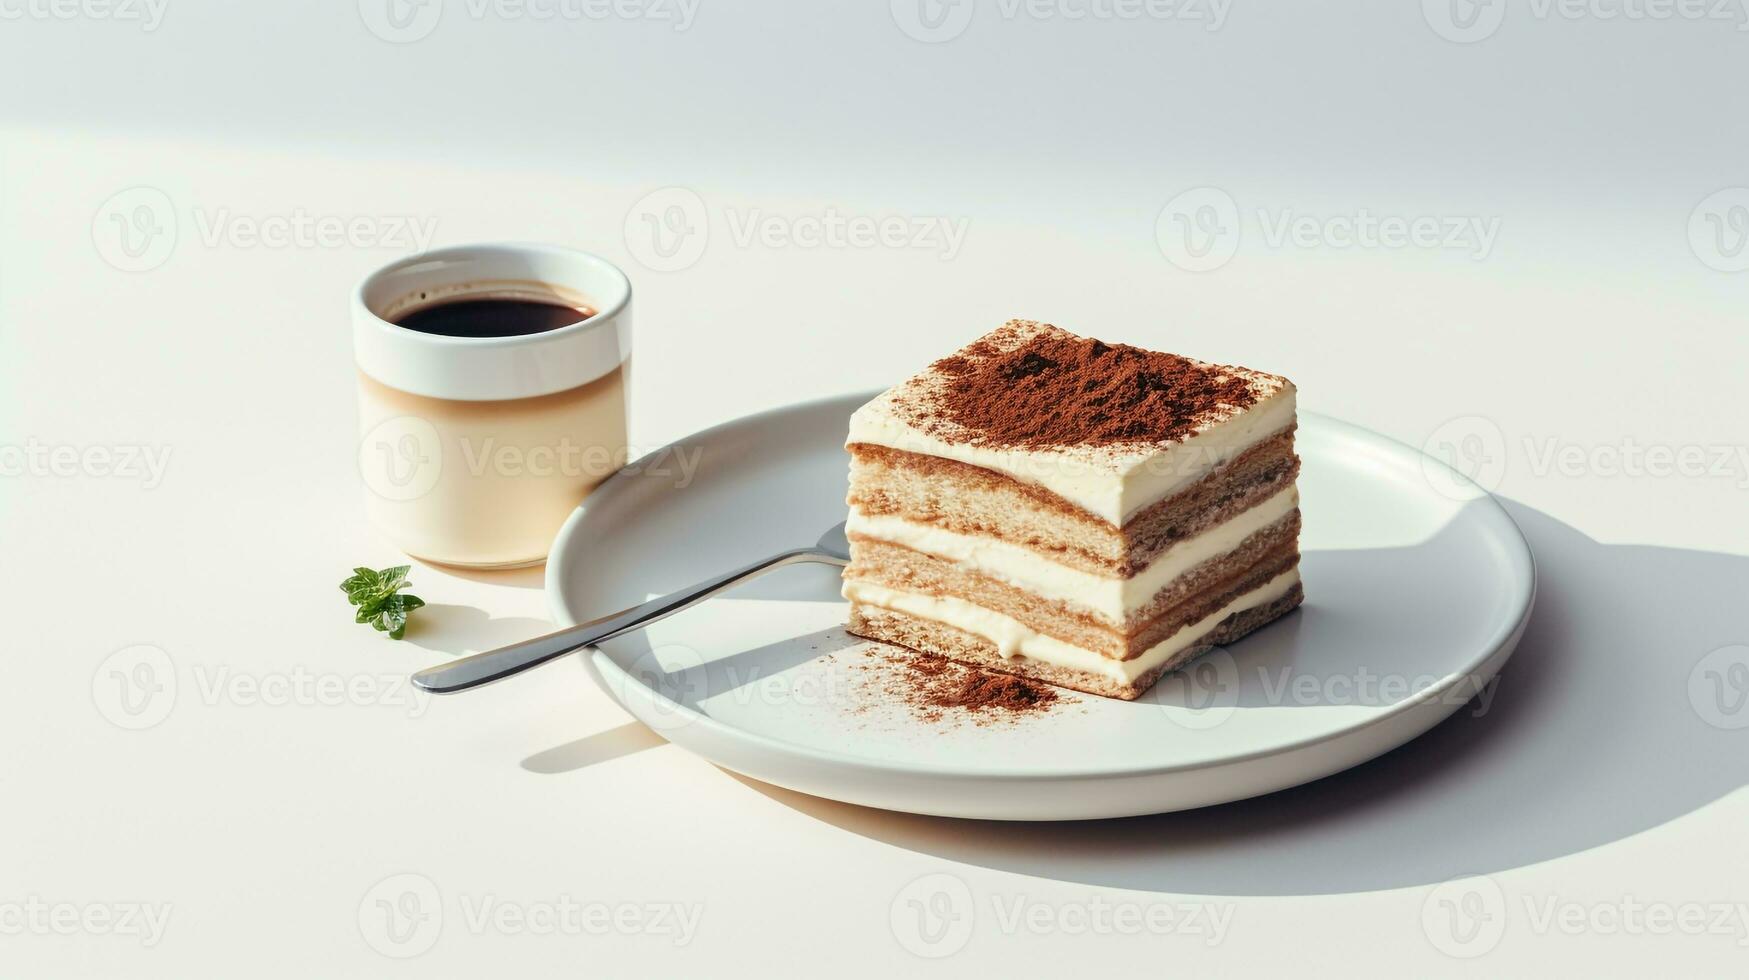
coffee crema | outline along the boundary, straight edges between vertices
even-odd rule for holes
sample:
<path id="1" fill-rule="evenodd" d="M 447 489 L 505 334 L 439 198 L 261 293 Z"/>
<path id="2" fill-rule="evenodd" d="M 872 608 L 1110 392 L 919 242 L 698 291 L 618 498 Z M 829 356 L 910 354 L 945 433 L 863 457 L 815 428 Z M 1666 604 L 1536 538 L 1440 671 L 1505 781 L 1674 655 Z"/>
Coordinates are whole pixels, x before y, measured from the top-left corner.
<path id="1" fill-rule="evenodd" d="M 399 326 L 422 333 L 448 337 L 469 338 L 496 338 L 531 335 L 560 329 L 591 319 L 596 311 L 583 306 L 537 299 L 466 296 L 413 309 L 395 318 L 392 322 Z"/>

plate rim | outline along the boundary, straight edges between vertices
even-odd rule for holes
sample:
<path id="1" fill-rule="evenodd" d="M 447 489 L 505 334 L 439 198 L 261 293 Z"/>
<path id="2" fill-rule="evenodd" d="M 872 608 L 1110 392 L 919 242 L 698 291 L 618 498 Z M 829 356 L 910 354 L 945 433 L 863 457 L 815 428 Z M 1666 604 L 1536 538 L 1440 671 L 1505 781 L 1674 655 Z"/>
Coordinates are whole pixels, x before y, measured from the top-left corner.
<path id="1" fill-rule="evenodd" d="M 1474 494 L 1465 503 L 1484 502 L 1512 533 L 1513 559 L 1522 561 L 1527 586 L 1518 598 L 1517 614 L 1508 616 L 1462 669 L 1369 718 L 1337 730 L 1245 752 L 1193 761 L 1111 768 L 1074 768 L 1027 771 L 1005 770 L 988 771 L 861 758 L 782 739 L 726 723 L 644 686 L 595 645 L 580 652 L 595 683 L 622 708 L 632 711 L 608 677 L 612 673 L 654 704 L 661 697 L 663 710 L 681 713 L 687 723 L 655 729 L 665 740 L 688 747 L 669 736 L 697 724 L 717 739 L 738 740 L 765 751 L 865 773 L 917 777 L 1024 782 L 1125 779 L 1204 771 L 1276 757 L 1359 736 L 1434 701 L 1466 678 L 1492 679 L 1515 651 L 1534 609 L 1539 588 L 1535 555 L 1517 522 L 1493 494 L 1447 464 L 1406 443 L 1370 429 L 1319 412 L 1299 410 L 1296 419 L 1309 418 L 1418 460 L 1423 465 L 1437 465 L 1445 476 Z M 547 606 L 558 628 L 576 625 L 561 588 L 570 542 L 580 535 L 591 500 L 601 499 L 631 480 L 626 474 L 639 464 L 648 464 L 678 445 L 719 437 L 727 432 L 769 424 L 776 417 L 822 410 L 835 403 L 864 403 L 880 393 L 880 388 L 788 403 L 730 419 L 690 434 L 651 452 L 602 483 L 566 518 L 550 548 L 543 582 Z M 1368 755 L 1371 759 L 1418 737 L 1425 727 L 1409 738 Z M 1458 710 L 1469 698 L 1448 709 L 1427 728 Z"/>

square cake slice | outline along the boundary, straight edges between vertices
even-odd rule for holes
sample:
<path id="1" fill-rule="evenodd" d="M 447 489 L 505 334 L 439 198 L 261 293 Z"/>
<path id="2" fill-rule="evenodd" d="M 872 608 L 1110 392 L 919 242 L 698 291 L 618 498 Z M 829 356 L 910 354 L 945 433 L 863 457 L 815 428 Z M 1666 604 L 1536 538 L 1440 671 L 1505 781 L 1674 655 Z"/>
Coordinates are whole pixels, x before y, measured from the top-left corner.
<path id="1" fill-rule="evenodd" d="M 1300 603 L 1295 387 L 1279 376 L 1084 338 L 1044 323 L 1012 321 L 860 407 L 850 421 L 849 563 L 842 592 L 850 602 L 850 633 L 1081 691 L 1125 699 L 1141 696 L 1162 674 L 1279 618 Z"/>

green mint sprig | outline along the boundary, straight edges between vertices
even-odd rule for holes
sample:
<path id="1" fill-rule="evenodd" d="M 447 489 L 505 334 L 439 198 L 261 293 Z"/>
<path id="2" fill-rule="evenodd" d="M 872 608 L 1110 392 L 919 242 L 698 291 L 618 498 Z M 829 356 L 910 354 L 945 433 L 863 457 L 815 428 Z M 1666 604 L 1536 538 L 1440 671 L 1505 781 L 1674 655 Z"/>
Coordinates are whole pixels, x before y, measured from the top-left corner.
<path id="1" fill-rule="evenodd" d="M 341 590 L 345 592 L 349 603 L 357 607 L 355 623 L 368 623 L 379 632 L 386 632 L 391 639 L 399 640 L 404 637 L 409 612 L 426 605 L 421 598 L 400 591 L 408 586 L 407 575 L 411 566 L 397 566 L 378 570 L 362 567 L 354 568 L 354 574 L 340 584 Z"/>

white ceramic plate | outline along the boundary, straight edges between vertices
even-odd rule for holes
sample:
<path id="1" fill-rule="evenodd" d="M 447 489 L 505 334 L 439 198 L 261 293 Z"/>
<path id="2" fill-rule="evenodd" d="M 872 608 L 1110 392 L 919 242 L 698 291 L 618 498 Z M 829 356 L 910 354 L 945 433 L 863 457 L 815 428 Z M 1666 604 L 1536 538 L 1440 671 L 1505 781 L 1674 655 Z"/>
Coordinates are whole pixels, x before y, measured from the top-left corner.
<path id="1" fill-rule="evenodd" d="M 897 668 L 876 655 L 881 648 L 844 633 L 836 567 L 791 567 L 584 655 L 593 675 L 630 712 L 674 742 L 725 768 L 801 792 L 881 808 L 949 816 L 1026 820 L 1114 817 L 1192 808 L 1250 797 L 1320 778 L 1379 755 L 1426 731 L 1481 691 L 1516 646 L 1532 607 L 1536 577 L 1527 544 L 1503 508 L 1449 468 L 1401 444 L 1329 418 L 1302 413 L 1297 438 L 1302 474 L 1304 604 L 1299 611 L 1161 681 L 1137 703 L 1080 695 L 1047 711 L 978 724 L 963 712 L 928 721 L 891 689 Z M 599 616 L 788 547 L 810 543 L 843 517 L 848 459 L 842 447 L 848 417 L 868 394 L 782 408 L 706 430 L 603 483 L 561 530 L 548 561 L 547 590 L 555 617 L 566 625 Z M 688 481 L 681 460 L 696 464 Z"/>

